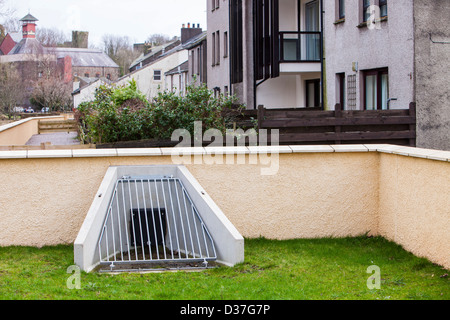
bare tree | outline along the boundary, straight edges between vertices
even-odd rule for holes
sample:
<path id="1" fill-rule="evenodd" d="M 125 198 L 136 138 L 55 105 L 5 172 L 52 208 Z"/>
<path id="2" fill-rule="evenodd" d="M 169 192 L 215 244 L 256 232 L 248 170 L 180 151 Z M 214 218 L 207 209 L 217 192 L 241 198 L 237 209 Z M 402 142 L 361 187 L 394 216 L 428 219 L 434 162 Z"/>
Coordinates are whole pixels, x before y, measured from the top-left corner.
<path id="1" fill-rule="evenodd" d="M 36 33 L 36 37 L 39 42 L 45 47 L 53 47 L 64 46 L 65 42 L 69 42 L 68 38 L 64 32 L 56 28 L 39 28 Z"/>
<path id="2" fill-rule="evenodd" d="M 7 115 L 10 119 L 14 116 L 16 112 L 15 108 L 20 104 L 25 97 L 25 92 L 24 88 L 20 74 L 14 65 L 10 63 L 2 63 L 0 66 L 0 111 Z"/>
<path id="3" fill-rule="evenodd" d="M 61 111 L 70 110 L 72 105 L 72 85 L 69 81 L 65 83 L 61 77 L 52 75 L 54 76 L 44 77 L 35 82 L 33 87 L 33 91 L 31 95 L 30 101 L 35 105 L 42 107 L 48 107 L 52 111 Z"/>
<path id="4" fill-rule="evenodd" d="M 20 32 L 21 30 L 22 25 L 17 17 L 13 17 L 9 16 L 4 20 L 3 24 L 2 24 L 6 31 L 6 33 L 16 32 Z"/>
<path id="5" fill-rule="evenodd" d="M 115 62 L 119 65 L 120 69 L 120 77 L 127 73 L 131 63 L 141 54 L 133 49 L 133 46 L 129 37 L 123 36 L 125 37 L 116 36 L 108 34 L 109 35 L 104 35 L 102 39 L 104 52 Z"/>
<path id="6" fill-rule="evenodd" d="M 162 45 L 169 42 L 173 39 L 166 35 L 162 34 L 154 34 L 152 35 L 151 35 L 147 38 L 146 43 L 149 43 L 153 45 L 151 46 L 157 46 Z"/>

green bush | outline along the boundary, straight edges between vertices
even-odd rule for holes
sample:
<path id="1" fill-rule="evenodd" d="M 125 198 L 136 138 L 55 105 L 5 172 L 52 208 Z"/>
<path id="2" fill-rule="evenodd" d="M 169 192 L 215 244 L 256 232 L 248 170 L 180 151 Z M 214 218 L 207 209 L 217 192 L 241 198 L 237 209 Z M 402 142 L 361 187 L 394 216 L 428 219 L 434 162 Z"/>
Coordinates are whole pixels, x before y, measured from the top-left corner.
<path id="1" fill-rule="evenodd" d="M 240 112 L 240 108 L 236 109 L 232 107 L 235 101 L 234 97 L 226 97 L 222 94 L 215 98 L 212 91 L 205 86 L 188 86 L 185 95 L 181 96 L 169 91 L 160 92 L 150 103 L 138 89 L 136 83 L 133 79 L 128 85 L 119 87 L 109 86 L 100 86 L 96 91 L 94 101 L 81 104 L 78 108 L 76 114 L 80 129 L 80 137 L 84 137 L 85 142 L 96 143 L 109 143 L 123 141 L 131 141 L 148 139 L 157 140 L 170 140 L 173 132 L 178 129 L 185 129 L 194 135 L 194 122 L 202 121 L 204 131 L 213 128 L 225 133 L 227 127 L 234 121 L 234 117 Z"/>

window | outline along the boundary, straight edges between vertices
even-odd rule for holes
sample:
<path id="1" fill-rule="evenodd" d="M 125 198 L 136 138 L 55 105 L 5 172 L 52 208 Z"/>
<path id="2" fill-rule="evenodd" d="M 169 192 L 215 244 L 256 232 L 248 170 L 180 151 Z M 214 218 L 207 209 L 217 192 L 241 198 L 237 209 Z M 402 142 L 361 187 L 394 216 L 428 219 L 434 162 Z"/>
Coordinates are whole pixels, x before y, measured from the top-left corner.
<path id="1" fill-rule="evenodd" d="M 212 36 L 212 66 L 215 66 L 216 64 L 216 33 L 213 33 Z"/>
<path id="2" fill-rule="evenodd" d="M 338 19 L 344 19 L 345 17 L 345 0 L 338 0 Z"/>
<path id="3" fill-rule="evenodd" d="M 220 63 L 220 34 L 218 30 L 216 33 L 216 43 L 217 41 L 216 48 L 216 55 L 217 53 L 216 60 L 216 65 L 219 65 Z"/>
<path id="4" fill-rule="evenodd" d="M 195 50 L 192 50 L 191 53 L 191 75 L 194 76 L 195 74 Z"/>
<path id="5" fill-rule="evenodd" d="M 162 80 L 161 75 L 161 70 L 154 70 L 154 81 L 160 81 Z"/>
<path id="6" fill-rule="evenodd" d="M 96 73 L 96 78 L 100 78 L 100 74 L 98 73 Z"/>
<path id="7" fill-rule="evenodd" d="M 380 17 L 387 17 L 388 13 L 387 2 L 387 0 L 379 0 L 380 13 Z"/>
<path id="8" fill-rule="evenodd" d="M 216 9 L 219 9 L 220 5 L 220 0 L 216 0 Z"/>
<path id="9" fill-rule="evenodd" d="M 89 73 L 85 73 L 84 76 L 88 78 L 89 78 L 90 74 L 89 76 Z"/>
<path id="10" fill-rule="evenodd" d="M 107 74 L 107 79 L 110 80 L 111 80 L 111 74 Z"/>
<path id="11" fill-rule="evenodd" d="M 228 32 L 224 32 L 223 39 L 223 44 L 224 44 L 223 48 L 224 54 L 224 58 L 227 58 L 228 56 Z"/>
<path id="12" fill-rule="evenodd" d="M 389 88 L 389 80 L 388 71 L 387 67 L 382 69 L 376 69 L 372 70 L 364 71 L 363 75 L 364 109 L 367 110 L 388 110 Z"/>
<path id="13" fill-rule="evenodd" d="M 363 18 L 363 22 L 367 22 L 369 19 L 371 14 L 369 10 L 371 3 L 371 1 L 369 0 L 362 0 L 363 3 L 362 8 L 363 12 L 362 13 Z"/>
<path id="14" fill-rule="evenodd" d="M 230 75 L 232 84 L 241 83 L 243 80 L 243 19 L 242 0 L 230 0 L 230 29 L 229 33 L 230 45 L 229 49 L 230 51 Z"/>
<path id="15" fill-rule="evenodd" d="M 197 75 L 200 76 L 202 71 L 201 68 L 202 70 L 202 64 L 201 53 L 201 49 L 199 48 L 197 48 Z"/>

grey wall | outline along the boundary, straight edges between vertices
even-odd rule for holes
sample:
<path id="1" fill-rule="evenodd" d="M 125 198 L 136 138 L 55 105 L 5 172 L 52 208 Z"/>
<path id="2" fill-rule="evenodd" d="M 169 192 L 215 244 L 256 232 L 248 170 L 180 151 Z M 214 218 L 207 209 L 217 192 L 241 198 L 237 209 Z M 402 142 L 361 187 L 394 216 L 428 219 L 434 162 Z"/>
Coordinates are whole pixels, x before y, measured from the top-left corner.
<path id="1" fill-rule="evenodd" d="M 415 71 L 417 115 L 418 120 L 417 129 L 417 146 L 425 148 L 450 150 L 450 74 L 449 70 L 450 62 L 450 0 L 414 0 L 415 35 Z"/>

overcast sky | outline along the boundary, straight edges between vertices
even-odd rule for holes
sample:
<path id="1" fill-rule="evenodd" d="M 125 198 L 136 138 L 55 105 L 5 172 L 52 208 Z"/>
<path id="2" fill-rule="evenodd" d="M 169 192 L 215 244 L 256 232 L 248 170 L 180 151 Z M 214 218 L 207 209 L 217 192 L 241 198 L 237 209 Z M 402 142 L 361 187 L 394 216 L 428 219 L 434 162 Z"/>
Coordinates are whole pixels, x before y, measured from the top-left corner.
<path id="1" fill-rule="evenodd" d="M 72 30 L 89 31 L 89 39 L 91 44 L 99 45 L 103 34 L 111 34 L 121 36 L 129 36 L 134 43 L 144 42 L 149 35 L 162 33 L 171 37 L 180 35 L 180 29 L 183 23 L 200 24 L 202 28 L 206 29 L 206 0 L 7 0 L 8 6 L 15 10 L 15 16 L 20 19 L 30 12 L 38 20 L 38 27 L 57 28 L 63 31 L 69 36 Z"/>

